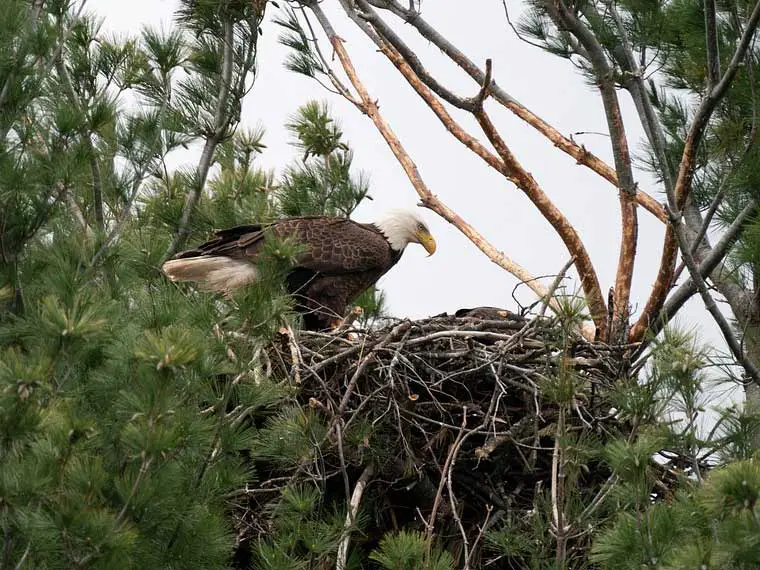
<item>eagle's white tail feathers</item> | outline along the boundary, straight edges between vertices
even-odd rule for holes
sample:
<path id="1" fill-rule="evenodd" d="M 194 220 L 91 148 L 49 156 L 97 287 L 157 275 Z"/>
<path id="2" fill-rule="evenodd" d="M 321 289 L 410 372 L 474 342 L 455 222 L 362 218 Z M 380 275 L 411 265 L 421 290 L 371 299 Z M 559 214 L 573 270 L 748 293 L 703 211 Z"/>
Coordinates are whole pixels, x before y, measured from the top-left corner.
<path id="1" fill-rule="evenodd" d="M 256 266 L 248 261 L 219 256 L 201 256 L 167 261 L 161 268 L 172 281 L 199 281 L 205 289 L 220 292 L 229 292 L 250 283 L 254 283 L 258 278 L 258 270 Z"/>

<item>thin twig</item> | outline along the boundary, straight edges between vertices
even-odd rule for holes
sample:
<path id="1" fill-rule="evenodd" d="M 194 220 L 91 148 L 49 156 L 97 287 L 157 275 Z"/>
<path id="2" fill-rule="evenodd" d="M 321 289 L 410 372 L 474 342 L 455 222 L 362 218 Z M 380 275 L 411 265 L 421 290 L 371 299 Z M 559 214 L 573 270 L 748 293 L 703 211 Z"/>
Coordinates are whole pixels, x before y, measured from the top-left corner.
<path id="1" fill-rule="evenodd" d="M 196 172 L 196 178 L 193 186 L 188 193 L 177 230 L 173 239 L 164 257 L 169 258 L 175 254 L 184 243 L 189 233 L 188 226 L 196 205 L 200 198 L 218 145 L 221 141 L 229 124 L 230 118 L 227 104 L 232 90 L 232 79 L 234 64 L 234 22 L 228 18 L 224 21 L 223 54 L 222 68 L 220 76 L 219 86 L 213 120 L 213 131 L 206 139 Z"/>
<path id="2" fill-rule="evenodd" d="M 337 553 L 336 566 L 336 570 L 345 570 L 346 566 L 350 542 L 351 530 L 354 525 L 363 494 L 374 472 L 374 467 L 372 462 L 365 467 L 354 488 L 350 501 L 343 532 L 343 536 L 339 545 Z"/>
<path id="3" fill-rule="evenodd" d="M 440 480 L 429 518 L 426 527 L 425 544 L 426 542 L 425 568 L 429 563 L 429 557 L 432 550 L 432 546 L 433 532 L 438 511 L 442 497 L 444 488 L 447 482 L 448 476 L 455 453 L 458 451 L 458 446 L 465 434 L 467 419 L 467 409 L 465 405 L 463 408 L 463 414 L 462 421 L 458 435 L 452 444 L 443 466 Z"/>

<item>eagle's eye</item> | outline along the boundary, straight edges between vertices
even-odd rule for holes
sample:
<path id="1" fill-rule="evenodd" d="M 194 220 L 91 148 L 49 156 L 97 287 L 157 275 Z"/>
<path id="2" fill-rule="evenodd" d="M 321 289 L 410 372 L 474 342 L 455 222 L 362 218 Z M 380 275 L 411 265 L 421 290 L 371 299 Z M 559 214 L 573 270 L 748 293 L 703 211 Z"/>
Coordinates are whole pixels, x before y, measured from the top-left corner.
<path id="1" fill-rule="evenodd" d="M 426 231 L 426 228 L 424 224 L 420 223 L 418 223 L 417 226 L 417 230 L 420 231 Z"/>

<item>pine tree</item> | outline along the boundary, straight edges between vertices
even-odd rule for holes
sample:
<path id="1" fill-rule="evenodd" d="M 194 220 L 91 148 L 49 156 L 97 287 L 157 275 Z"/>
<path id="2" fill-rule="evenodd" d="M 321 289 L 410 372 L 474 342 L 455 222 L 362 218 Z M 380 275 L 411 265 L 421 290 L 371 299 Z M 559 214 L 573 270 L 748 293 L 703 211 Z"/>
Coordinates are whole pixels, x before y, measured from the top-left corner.
<path id="1" fill-rule="evenodd" d="M 271 242 L 264 255 L 263 281 L 230 301 L 168 282 L 159 271 L 161 260 L 184 243 L 206 239 L 211 229 L 310 211 L 319 203 L 330 215 L 349 215 L 368 194 L 367 180 L 353 175 L 350 150 L 325 107 L 312 103 L 299 110 L 291 127 L 297 136 L 295 152 L 305 151 L 281 179 L 256 167 L 255 158 L 264 150 L 263 131 L 237 130 L 242 100 L 254 76 L 257 40 L 265 2 L 183 2 L 175 25 L 168 33 L 144 28 L 135 38 L 115 39 L 102 34 L 97 16 L 77 11 L 68 2 L 5 2 L 0 35 L 0 349 L 0 525 L 2 529 L 1 568 L 229 568 L 236 544 L 230 498 L 258 477 L 249 458 L 256 446 L 256 425 L 278 414 L 292 389 L 268 374 L 263 348 L 283 326 L 295 325 L 281 281 L 298 248 L 293 244 Z M 191 146 L 202 149 L 198 165 L 170 170 L 170 157 Z"/>

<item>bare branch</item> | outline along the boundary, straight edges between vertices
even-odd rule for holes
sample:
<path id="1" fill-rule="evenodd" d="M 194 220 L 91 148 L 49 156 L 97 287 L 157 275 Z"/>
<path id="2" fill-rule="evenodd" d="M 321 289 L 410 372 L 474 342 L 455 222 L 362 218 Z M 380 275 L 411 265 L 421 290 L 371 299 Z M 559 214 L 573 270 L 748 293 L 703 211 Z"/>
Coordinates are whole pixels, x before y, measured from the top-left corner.
<path id="1" fill-rule="evenodd" d="M 380 113 L 376 102 L 372 99 L 359 77 L 343 45 L 343 41 L 336 33 L 320 6 L 316 2 L 308 5 L 325 32 L 346 74 L 359 97 L 357 108 L 371 119 L 401 165 L 415 190 L 420 197 L 422 206 L 432 210 L 457 228 L 492 261 L 525 283 L 541 298 L 546 297 L 547 291 L 528 271 L 498 250 L 481 234 L 431 192 L 423 180 L 415 164 L 391 128 L 385 121 Z M 593 338 L 593 331 L 584 330 L 584 335 L 588 338 Z M 551 307 L 557 309 L 556 301 L 552 301 Z"/>
<path id="2" fill-rule="evenodd" d="M 621 233 L 619 257 L 614 289 L 614 306 L 613 321 L 608 340 L 622 342 L 627 333 L 631 287 L 636 255 L 638 232 L 638 222 L 635 201 L 637 191 L 632 169 L 632 163 L 623 121 L 615 86 L 613 72 L 598 38 L 561 1 L 546 3 L 547 11 L 558 26 L 568 30 L 576 37 L 587 53 L 595 74 L 605 113 L 612 146 L 614 163 L 619 187 L 619 198 L 621 210 Z"/>
<path id="3" fill-rule="evenodd" d="M 371 462 L 365 468 L 359 478 L 354 488 L 349 504 L 342 538 L 337 551 L 336 570 L 345 570 L 346 568 L 351 532 L 351 528 L 354 524 L 364 492 L 374 472 L 374 467 Z"/>
<path id="4" fill-rule="evenodd" d="M 542 134 L 561 150 L 576 159 L 576 162 L 589 168 L 617 187 L 619 186 L 616 171 L 585 148 L 566 137 L 507 93 L 494 81 L 490 85 L 490 92 L 494 99 Z M 384 2 L 381 7 L 389 10 L 412 26 L 426 39 L 431 42 L 480 85 L 484 85 L 485 73 L 450 42 L 422 18 L 419 12 L 407 9 L 394 1 Z M 443 99 L 455 106 L 464 110 L 469 110 L 470 101 L 454 94 L 441 85 L 427 73 L 414 53 L 379 17 L 372 16 L 372 11 L 362 16 L 370 20 L 376 32 L 387 42 L 398 50 L 423 83 Z M 635 201 L 663 222 L 667 224 L 667 217 L 661 204 L 651 196 L 640 190 L 636 189 Z"/>
<path id="5" fill-rule="evenodd" d="M 514 156 L 501 137 L 485 111 L 479 110 L 474 114 L 485 134 L 505 163 L 503 174 L 523 191 L 557 232 L 568 250 L 576 259 L 575 263 L 592 318 L 603 339 L 606 331 L 606 307 L 594 266 L 576 230 L 558 208 L 551 202 L 530 173 L 526 172 Z"/>
<path id="6" fill-rule="evenodd" d="M 639 119 L 660 166 L 660 173 L 666 188 L 672 188 L 674 184 L 673 177 L 674 173 L 667 156 L 666 149 L 667 145 L 661 124 L 649 97 L 644 81 L 644 71 L 635 58 L 628 33 L 614 1 L 607 4 L 616 26 L 621 41 L 613 50 L 613 54 L 618 64 L 624 72 L 623 77 L 623 85 L 629 92 L 636 108 Z M 592 6 L 588 6 L 586 10 L 592 10 Z M 667 223 L 667 219 L 663 220 Z"/>
<path id="7" fill-rule="evenodd" d="M 503 141 L 482 108 L 482 101 L 488 93 L 490 82 L 490 73 L 486 73 L 479 93 L 474 99 L 473 112 L 502 159 L 500 160 L 486 149 L 473 137 L 464 131 L 448 113 L 441 103 L 419 79 L 400 54 L 392 47 L 380 41 L 381 50 L 396 67 L 439 118 L 444 125 L 453 135 L 490 165 L 514 183 L 526 194 L 555 229 L 573 256 L 580 261 L 576 263 L 596 326 L 603 330 L 605 309 L 600 287 L 592 263 L 578 234 L 567 219 L 542 190 L 530 174 L 525 171 Z M 525 273 L 519 277 L 524 281 Z M 423 195 L 423 203 L 428 204 Z M 490 63 L 486 67 L 490 72 Z"/>

